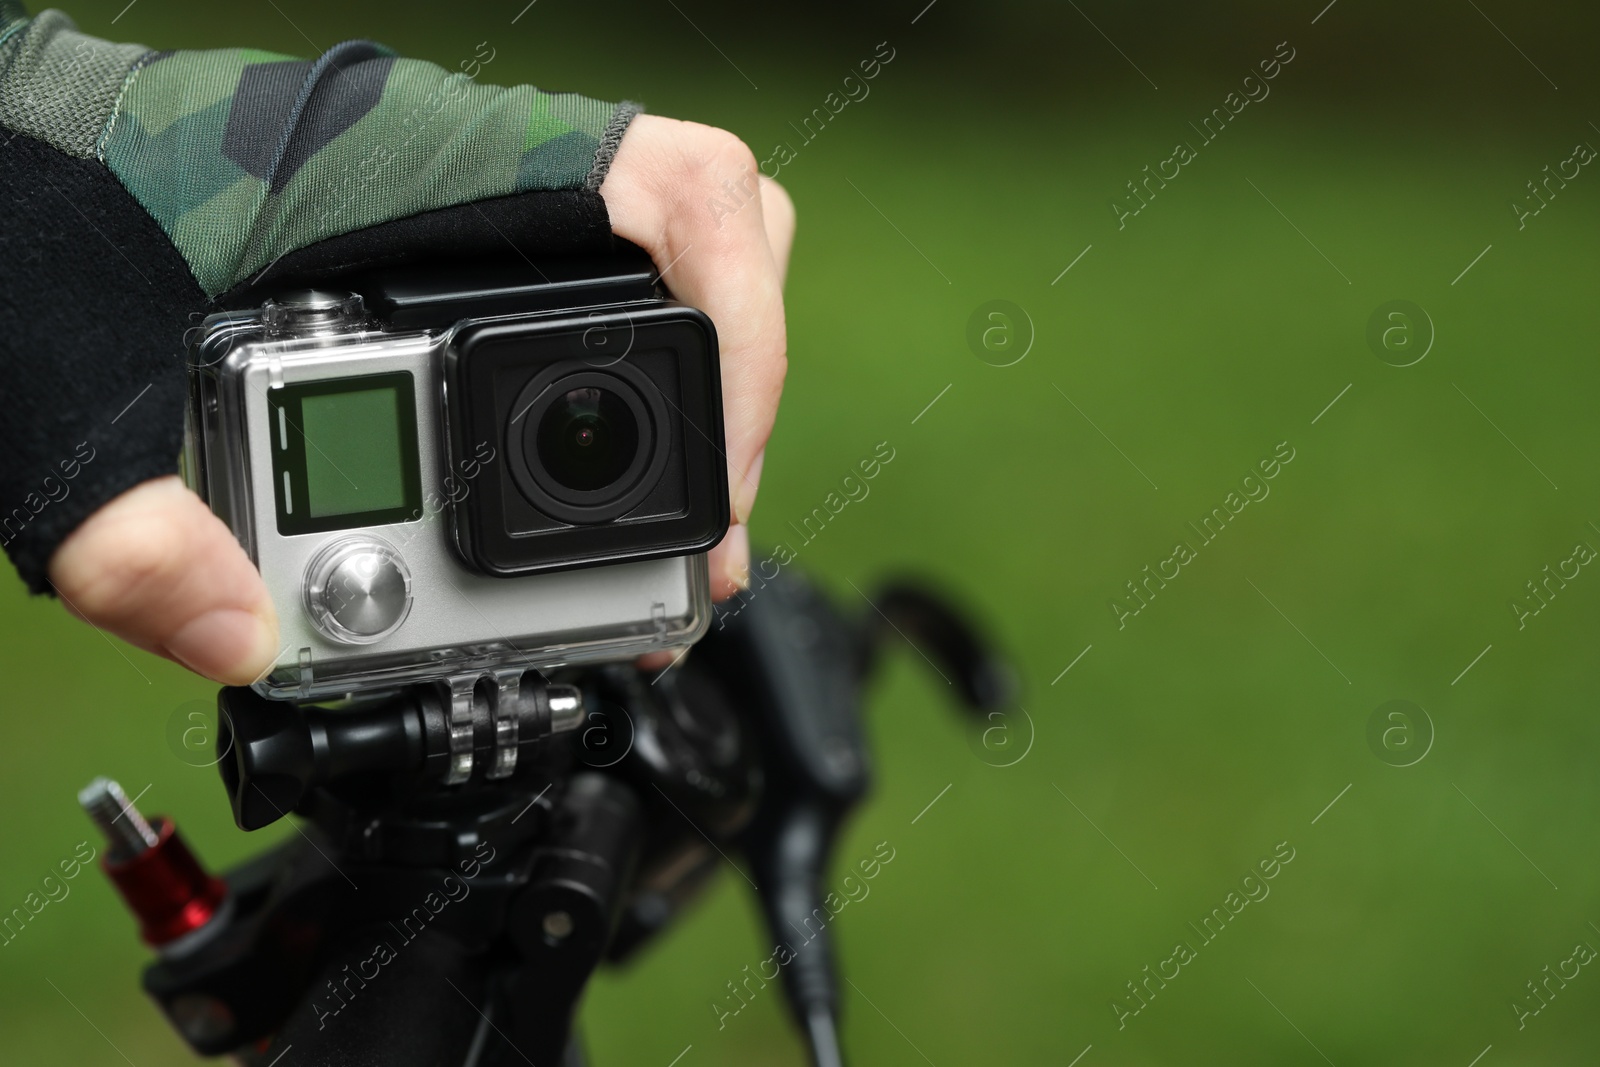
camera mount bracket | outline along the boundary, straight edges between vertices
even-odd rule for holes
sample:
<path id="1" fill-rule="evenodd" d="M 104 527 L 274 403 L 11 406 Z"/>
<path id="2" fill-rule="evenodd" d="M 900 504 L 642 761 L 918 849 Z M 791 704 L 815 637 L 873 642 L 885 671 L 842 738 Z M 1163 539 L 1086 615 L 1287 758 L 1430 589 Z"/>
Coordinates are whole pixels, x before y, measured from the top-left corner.
<path id="1" fill-rule="evenodd" d="M 481 771 L 486 778 L 499 781 L 515 774 L 520 746 L 527 741 L 576 729 L 584 719 L 582 696 L 574 687 L 535 684 L 526 692 L 528 672 L 518 668 L 485 674 L 466 673 L 450 676 L 440 686 L 449 693 L 448 723 L 450 762 L 444 780 L 447 785 L 460 785 L 471 778 L 475 770 L 478 735 L 486 718 L 492 745 L 488 766 Z M 533 736 L 525 738 L 522 730 L 525 720 Z"/>
<path id="2" fill-rule="evenodd" d="M 504 781 L 517 770 L 519 751 L 550 736 L 574 730 L 584 721 L 584 700 L 577 687 L 547 682 L 535 672 L 512 670 L 488 674 L 459 674 L 441 682 L 414 686 L 386 699 L 359 701 L 339 710 L 269 700 L 249 689 L 225 689 L 219 696 L 219 763 L 237 824 L 247 831 L 267 826 L 301 805 L 316 787 L 358 774 L 394 773 L 417 785 L 430 780 L 457 787 L 476 777 Z"/>

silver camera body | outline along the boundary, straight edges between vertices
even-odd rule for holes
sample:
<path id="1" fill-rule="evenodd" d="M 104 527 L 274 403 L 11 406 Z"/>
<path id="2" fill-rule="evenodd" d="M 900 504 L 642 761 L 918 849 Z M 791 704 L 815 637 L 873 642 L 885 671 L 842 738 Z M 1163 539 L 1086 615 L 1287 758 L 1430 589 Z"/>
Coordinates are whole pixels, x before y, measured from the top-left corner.
<path id="1" fill-rule="evenodd" d="M 252 688 L 271 699 L 312 700 L 431 681 L 624 659 L 690 645 L 704 633 L 711 615 L 706 550 L 725 533 L 728 519 L 715 334 L 704 314 L 666 299 L 646 261 L 622 267 L 575 269 L 559 277 L 401 275 L 363 285 L 364 293 L 303 290 L 279 295 L 253 310 L 210 316 L 191 347 L 191 391 L 184 464 L 186 479 L 234 533 L 264 577 L 276 607 L 283 644 L 274 665 Z"/>

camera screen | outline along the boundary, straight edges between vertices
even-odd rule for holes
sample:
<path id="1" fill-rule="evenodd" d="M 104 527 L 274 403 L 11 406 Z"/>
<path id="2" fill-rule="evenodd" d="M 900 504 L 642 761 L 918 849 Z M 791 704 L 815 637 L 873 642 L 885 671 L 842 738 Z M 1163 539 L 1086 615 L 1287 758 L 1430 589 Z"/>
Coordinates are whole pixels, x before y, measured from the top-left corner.
<path id="1" fill-rule="evenodd" d="M 308 533 L 420 519 L 421 500 L 412 376 L 404 372 L 288 385 L 269 392 L 268 401 L 279 531 L 285 534 Z"/>

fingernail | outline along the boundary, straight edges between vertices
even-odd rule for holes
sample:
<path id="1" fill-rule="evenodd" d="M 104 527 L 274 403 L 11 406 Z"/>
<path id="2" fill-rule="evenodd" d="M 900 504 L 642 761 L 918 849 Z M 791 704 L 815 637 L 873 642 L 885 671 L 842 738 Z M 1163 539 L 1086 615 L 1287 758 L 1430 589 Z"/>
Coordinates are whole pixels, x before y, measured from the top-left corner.
<path id="1" fill-rule="evenodd" d="M 724 569 L 724 577 L 742 591 L 749 588 L 749 568 L 750 554 L 748 528 L 741 524 L 731 526 L 725 538 Z"/>
<path id="2" fill-rule="evenodd" d="M 734 496 L 734 522 L 741 525 L 747 525 L 756 499 L 765 453 L 764 447 L 758 454 L 737 486 Z"/>
<path id="3" fill-rule="evenodd" d="M 211 679 L 234 685 L 250 684 L 269 666 L 276 651 L 276 637 L 263 619 L 247 610 L 229 608 L 210 611 L 192 620 L 180 628 L 165 644 L 168 653 L 192 670 Z"/>

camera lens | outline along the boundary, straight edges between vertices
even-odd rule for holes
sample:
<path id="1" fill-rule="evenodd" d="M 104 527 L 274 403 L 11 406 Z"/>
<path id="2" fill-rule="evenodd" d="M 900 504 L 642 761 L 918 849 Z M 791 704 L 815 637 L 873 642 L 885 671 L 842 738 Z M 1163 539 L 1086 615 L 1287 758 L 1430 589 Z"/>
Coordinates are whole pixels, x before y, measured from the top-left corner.
<path id="1" fill-rule="evenodd" d="M 631 407 L 613 391 L 591 385 L 566 390 L 554 399 L 540 419 L 532 443 L 535 456 L 529 457 L 561 485 L 576 492 L 593 492 L 607 488 L 624 476 L 632 467 L 639 448 L 639 425 Z"/>
<path id="2" fill-rule="evenodd" d="M 599 371 L 575 360 L 547 366 L 525 382 L 511 408 L 505 431 L 510 472 L 524 499 L 544 514 L 562 523 L 595 524 L 610 522 L 628 513 L 649 495 L 659 483 L 672 450 L 665 400 L 651 378 L 624 363 Z"/>

